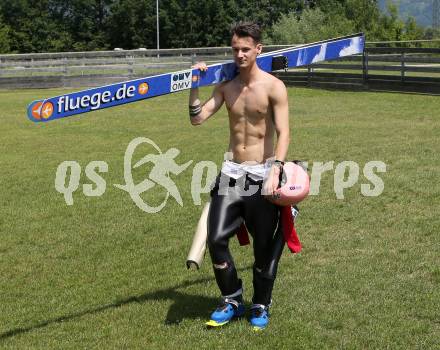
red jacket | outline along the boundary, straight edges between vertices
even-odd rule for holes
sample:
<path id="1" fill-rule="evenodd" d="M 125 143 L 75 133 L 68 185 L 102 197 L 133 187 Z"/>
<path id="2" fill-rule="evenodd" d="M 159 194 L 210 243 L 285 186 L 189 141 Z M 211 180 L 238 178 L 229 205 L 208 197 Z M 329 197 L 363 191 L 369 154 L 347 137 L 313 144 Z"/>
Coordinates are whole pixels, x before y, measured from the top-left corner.
<path id="1" fill-rule="evenodd" d="M 302 247 L 294 225 L 294 221 L 291 210 L 291 206 L 281 207 L 281 221 L 284 238 L 289 248 L 292 253 L 298 253 L 301 251 Z M 237 233 L 237 237 L 241 246 L 246 245 L 250 243 L 248 232 L 243 222 Z"/>

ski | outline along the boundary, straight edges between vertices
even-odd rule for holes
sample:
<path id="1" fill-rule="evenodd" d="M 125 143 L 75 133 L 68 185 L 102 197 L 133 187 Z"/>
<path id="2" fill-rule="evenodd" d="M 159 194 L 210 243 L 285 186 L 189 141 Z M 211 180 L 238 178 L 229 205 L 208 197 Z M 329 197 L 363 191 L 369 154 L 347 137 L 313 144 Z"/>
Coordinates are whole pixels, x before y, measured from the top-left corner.
<path id="1" fill-rule="evenodd" d="M 195 87 L 208 86 L 233 79 L 238 73 L 234 62 L 230 60 L 225 62 L 209 65 L 207 72 L 201 72 L 197 69 L 190 69 L 157 75 L 80 91 L 40 100 L 33 101 L 28 107 L 27 114 L 29 119 L 35 122 L 44 122 L 111 107 L 185 90 Z M 365 45 L 365 36 L 361 33 L 288 48 L 261 54 L 257 59 L 257 64 L 263 71 L 270 72 L 283 69 L 306 66 L 315 63 L 332 60 L 351 55 L 362 53 Z"/>

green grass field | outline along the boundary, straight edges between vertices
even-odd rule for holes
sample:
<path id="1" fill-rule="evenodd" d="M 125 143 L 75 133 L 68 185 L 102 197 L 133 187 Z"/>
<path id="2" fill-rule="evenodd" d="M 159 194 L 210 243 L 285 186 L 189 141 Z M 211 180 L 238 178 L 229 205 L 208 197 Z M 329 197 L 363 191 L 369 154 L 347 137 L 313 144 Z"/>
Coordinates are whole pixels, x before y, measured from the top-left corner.
<path id="1" fill-rule="evenodd" d="M 232 349 L 440 349 L 440 160 L 440 98 L 435 96 L 383 93 L 340 92 L 293 88 L 289 91 L 292 138 L 289 157 L 315 162 L 352 160 L 359 164 L 361 171 L 358 183 L 344 192 L 345 200 L 337 200 L 333 188 L 333 171 L 323 174 L 319 195 L 311 196 L 302 204 L 297 226 L 304 250 L 297 256 L 284 251 L 275 288 L 270 327 L 263 332 L 254 333 L 244 318 L 219 330 L 206 330 L 204 324 L 219 296 L 208 259 L 199 271 L 186 271 L 185 260 L 202 207 L 194 205 L 191 195 L 191 176 L 195 161 L 210 160 L 220 164 L 228 142 L 226 111 L 222 110 L 204 125 L 196 128 L 189 124 L 187 114 L 187 93 L 180 93 L 45 124 L 34 124 L 27 120 L 25 110 L 30 100 L 61 94 L 64 90 L 0 91 L 0 189 L 0 348 L 5 349 Z M 188 170 L 178 176 L 172 176 L 183 198 L 183 208 L 171 197 L 166 207 L 158 214 L 147 214 L 136 207 L 128 194 L 112 185 L 124 183 L 123 162 L 125 149 L 131 140 L 141 136 L 151 138 L 164 151 L 172 147 L 179 148 L 178 164 L 195 160 Z M 74 205 L 68 207 L 54 186 L 56 167 L 65 160 L 76 160 L 82 167 L 81 184 L 90 183 L 83 170 L 92 159 L 108 162 L 109 172 L 102 174 L 108 187 L 102 197 L 85 197 L 80 186 L 73 196 Z M 387 172 L 379 175 L 385 183 L 384 193 L 377 197 L 361 196 L 361 183 L 369 183 L 362 174 L 363 165 L 372 159 L 386 162 Z M 250 303 L 252 254 L 250 247 L 240 247 L 234 239 L 231 246 L 239 272 L 244 281 L 246 302 Z M 165 192 L 159 188 L 148 195 L 148 201 L 160 201 Z M 152 150 L 145 146 L 135 152 L 136 161 Z M 139 181 L 147 177 L 139 168 L 134 176 Z"/>

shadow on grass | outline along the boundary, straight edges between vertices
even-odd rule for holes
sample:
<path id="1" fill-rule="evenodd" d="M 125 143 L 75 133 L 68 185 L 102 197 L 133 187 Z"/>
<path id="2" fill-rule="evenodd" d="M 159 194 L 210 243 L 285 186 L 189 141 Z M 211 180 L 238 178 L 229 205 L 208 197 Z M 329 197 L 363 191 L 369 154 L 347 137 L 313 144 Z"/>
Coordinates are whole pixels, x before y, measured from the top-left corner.
<path id="1" fill-rule="evenodd" d="M 206 318 L 209 313 L 218 302 L 218 299 L 199 295 L 189 295 L 178 291 L 178 289 L 198 284 L 202 284 L 213 280 L 213 277 L 207 277 L 185 282 L 179 285 L 150 293 L 146 293 L 138 296 L 132 296 L 118 300 L 112 303 L 86 310 L 61 316 L 56 318 L 49 319 L 27 327 L 19 327 L 0 334 L 0 340 L 2 340 L 58 323 L 73 320 L 83 316 L 96 314 L 110 309 L 119 307 L 133 303 L 143 303 L 152 300 L 173 300 L 174 302 L 169 309 L 164 323 L 167 325 L 178 325 L 183 319 L 194 318 Z M 192 306 L 197 305 L 197 307 Z"/>

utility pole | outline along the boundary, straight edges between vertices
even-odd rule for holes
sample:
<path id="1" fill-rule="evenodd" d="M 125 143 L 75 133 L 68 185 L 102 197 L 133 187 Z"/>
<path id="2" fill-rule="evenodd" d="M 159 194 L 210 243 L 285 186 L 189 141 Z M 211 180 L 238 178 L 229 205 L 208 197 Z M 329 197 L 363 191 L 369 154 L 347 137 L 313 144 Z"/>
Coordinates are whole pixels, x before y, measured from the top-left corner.
<path id="1" fill-rule="evenodd" d="M 433 0 L 433 20 L 432 25 L 434 29 L 440 29 L 440 0 Z"/>
<path id="2" fill-rule="evenodd" d="M 159 0 L 156 0 L 156 20 L 157 38 L 157 51 L 158 49 L 157 57 L 159 57 L 159 51 L 160 47 L 159 40 Z"/>

